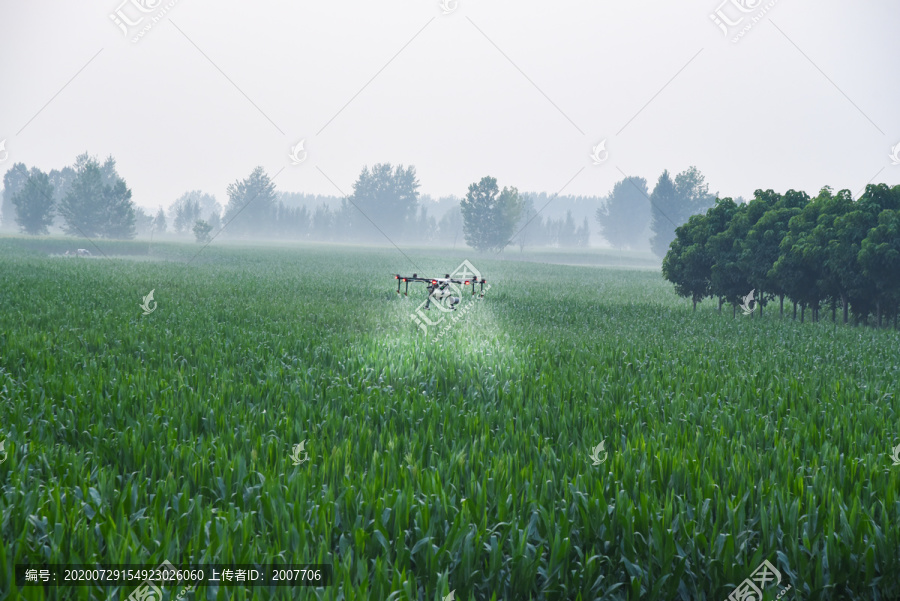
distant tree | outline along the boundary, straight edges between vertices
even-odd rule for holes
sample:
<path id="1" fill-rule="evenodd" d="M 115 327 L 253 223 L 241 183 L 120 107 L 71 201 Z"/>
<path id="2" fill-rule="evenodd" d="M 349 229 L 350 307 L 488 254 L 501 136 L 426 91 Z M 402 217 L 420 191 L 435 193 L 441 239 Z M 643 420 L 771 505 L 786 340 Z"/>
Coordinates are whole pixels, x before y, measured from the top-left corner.
<path id="1" fill-rule="evenodd" d="M 617 182 L 604 204 L 596 212 L 596 218 L 600 226 L 600 231 L 604 238 L 615 248 L 635 248 L 643 241 L 639 239 L 647 228 L 650 218 L 650 204 L 648 200 L 647 182 L 644 178 L 632 176 Z"/>
<path id="2" fill-rule="evenodd" d="M 460 207 L 458 204 L 445 212 L 438 223 L 438 240 L 446 244 L 451 244 L 454 248 L 463 231 L 463 221 Z"/>
<path id="3" fill-rule="evenodd" d="M 138 235 L 145 236 L 150 235 L 153 230 L 154 216 L 146 212 L 140 207 L 135 207 L 135 229 Z"/>
<path id="4" fill-rule="evenodd" d="M 61 204 L 71 186 L 76 174 L 74 169 L 70 166 L 66 166 L 61 169 L 54 169 L 50 171 L 49 176 L 50 182 L 54 189 L 54 203 L 57 208 Z M 56 209 L 54 212 L 52 226 L 58 228 L 62 229 L 65 221 Z"/>
<path id="5" fill-rule="evenodd" d="M 255 235 L 260 235 L 272 228 L 274 224 L 276 193 L 274 184 L 261 166 L 257 167 L 246 179 L 236 181 L 228 186 L 227 191 L 229 199 L 223 220 L 232 234 L 240 236 Z"/>
<path id="6" fill-rule="evenodd" d="M 221 214 L 222 206 L 217 202 L 215 196 L 199 190 L 184 192 L 170 207 L 168 216 L 173 225 L 173 231 L 180 233 L 187 233 L 198 219 L 202 219 L 211 222 L 213 214 Z"/>
<path id="7" fill-rule="evenodd" d="M 415 226 L 418 206 L 419 185 L 414 165 L 405 168 L 401 165 L 394 167 L 390 164 L 376 164 L 371 169 L 364 167 L 353 187 L 353 194 L 343 205 L 345 214 L 350 217 L 350 222 L 341 224 L 352 231 L 354 238 L 380 239 L 383 234 L 391 238 L 401 235 L 406 231 L 408 226 Z M 369 220 L 374 223 L 378 230 L 373 229 Z"/>
<path id="8" fill-rule="evenodd" d="M 77 156 L 74 168 L 75 176 L 59 207 L 59 212 L 64 220 L 63 229 L 69 235 L 78 236 L 129 239 L 134 237 L 136 216 L 131 191 L 115 169 L 115 160 L 109 156 L 101 167 L 97 160 L 86 153 Z"/>
<path id="9" fill-rule="evenodd" d="M 107 238 L 126 239 L 134 238 L 136 234 L 136 219 L 135 206 L 132 200 L 132 193 L 123 180 L 119 179 L 113 186 L 104 186 L 104 201 L 106 216 L 102 235 Z"/>
<path id="10" fill-rule="evenodd" d="M 420 206 L 418 215 L 414 221 L 415 235 L 410 237 L 415 241 L 426 243 L 434 241 L 436 237 L 437 225 L 436 219 L 428 214 L 428 208 L 425 206 Z"/>
<path id="11" fill-rule="evenodd" d="M 324 203 L 315 208 L 313 215 L 310 231 L 310 238 L 321 241 L 333 239 L 335 224 L 335 217 L 333 211 Z"/>
<path id="12" fill-rule="evenodd" d="M 153 223 L 153 229 L 158 232 L 165 233 L 167 229 L 167 222 L 165 213 L 164 209 L 160 206 L 157 213 Z"/>
<path id="13" fill-rule="evenodd" d="M 543 243 L 544 233 L 544 223 L 542 218 L 537 212 L 534 205 L 534 201 L 535 195 L 531 193 L 522 194 L 523 206 L 521 216 L 519 221 L 516 225 L 517 234 L 514 243 L 518 245 L 522 253 L 526 246 L 536 246 Z"/>
<path id="14" fill-rule="evenodd" d="M 709 193 L 704 176 L 693 166 L 675 176 L 674 183 L 667 170 L 661 175 L 651 196 L 652 206 L 651 229 L 653 233 L 651 240 L 651 250 L 658 256 L 664 256 L 673 237 L 675 228 L 685 223 L 691 215 L 702 214 L 708 209 L 714 206 L 716 198 L 714 194 Z"/>
<path id="15" fill-rule="evenodd" d="M 309 212 L 305 206 L 300 207 L 287 205 L 282 201 L 278 201 L 276 205 L 276 228 L 275 232 L 280 238 L 300 240 L 308 238 L 311 219 Z M 211 221 L 210 225 L 215 225 Z"/>
<path id="16" fill-rule="evenodd" d="M 675 185 L 667 169 L 660 176 L 650 197 L 651 203 L 651 229 L 653 233 L 650 242 L 651 251 L 660 258 L 665 257 L 671 243 L 675 238 L 675 228 L 682 224 L 675 220 L 680 219 L 680 212 L 677 205 L 678 198 L 676 192 Z"/>
<path id="17" fill-rule="evenodd" d="M 710 193 L 705 178 L 696 167 L 692 166 L 683 172 L 678 174 L 675 179 L 675 188 L 680 210 L 677 215 L 678 219 L 686 221 L 690 215 L 703 213 L 716 204 L 716 194 Z"/>
<path id="18" fill-rule="evenodd" d="M 173 230 L 177 233 L 186 233 L 200 218 L 200 206 L 198 201 L 192 198 L 188 198 L 180 202 L 176 202 L 176 206 L 173 207 L 174 211 Z"/>
<path id="19" fill-rule="evenodd" d="M 220 212 L 217 211 L 210 214 L 208 222 L 211 227 L 213 232 L 218 232 L 222 227 L 222 223 L 221 219 Z M 306 212 L 305 206 L 302 211 Z M 308 217 L 307 220 L 308 223 Z"/>
<path id="20" fill-rule="evenodd" d="M 3 181 L 4 186 L 1 211 L 2 211 L 2 222 L 0 222 L 0 229 L 9 230 L 14 230 L 16 223 L 16 209 L 11 199 L 22 189 L 29 177 L 29 171 L 27 167 L 24 163 L 16 163 L 4 174 Z"/>
<path id="21" fill-rule="evenodd" d="M 212 226 L 204 220 L 197 220 L 194 224 L 192 230 L 198 243 L 204 244 L 210 242 L 210 234 L 212 231 Z"/>
<path id="22" fill-rule="evenodd" d="M 566 212 L 565 220 L 562 223 L 559 233 L 559 246 L 565 248 L 569 248 L 577 246 L 576 232 L 576 228 L 573 216 L 571 210 Z"/>
<path id="23" fill-rule="evenodd" d="M 582 224 L 575 232 L 575 246 L 585 248 L 589 246 L 590 234 L 589 223 L 587 217 L 584 217 Z"/>
<path id="24" fill-rule="evenodd" d="M 33 235 L 46 235 L 53 220 L 54 201 L 53 197 L 54 191 L 48 175 L 33 167 L 24 185 L 12 198 L 12 203 L 15 207 L 16 220 L 21 229 L 25 233 Z"/>
<path id="25" fill-rule="evenodd" d="M 503 188 L 502 192 L 498 189 L 496 177 L 483 177 L 479 183 L 470 184 L 466 197 L 461 201 L 461 212 L 464 223 L 464 233 L 466 242 L 469 246 L 478 250 L 492 250 L 501 251 L 511 242 L 524 207 L 524 203 L 515 187 Z"/>

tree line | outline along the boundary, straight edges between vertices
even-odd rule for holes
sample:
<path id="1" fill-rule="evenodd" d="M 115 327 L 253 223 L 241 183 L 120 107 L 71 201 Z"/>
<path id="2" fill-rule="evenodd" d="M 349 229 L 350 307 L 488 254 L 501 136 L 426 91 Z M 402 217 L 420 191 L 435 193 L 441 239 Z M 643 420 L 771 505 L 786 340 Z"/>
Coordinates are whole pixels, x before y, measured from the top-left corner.
<path id="1" fill-rule="evenodd" d="M 363 168 L 348 197 L 341 199 L 278 192 L 265 170 L 258 166 L 248 177 L 235 181 L 227 187 L 228 202 L 223 208 L 212 195 L 196 189 L 182 194 L 166 211 L 160 206 L 154 216 L 133 203 L 130 189 L 116 171 L 116 160 L 109 156 L 103 163 L 84 152 L 72 166 L 46 173 L 18 162 L 5 174 L 2 210 L 5 228 L 11 215 L 25 234 L 46 235 L 53 226 L 75 236 L 131 239 L 137 235 L 172 233 L 207 241 L 221 233 L 230 237 L 259 237 L 324 241 L 378 242 L 386 238 L 410 243 L 455 245 L 464 243 L 479 250 L 502 250 L 511 244 L 523 251 L 526 246 L 588 247 L 592 235 L 588 216 L 593 214 L 600 234 L 615 248 L 642 248 L 648 244 L 661 258 L 674 236 L 674 229 L 692 214 L 711 206 L 713 200 L 699 171 L 693 167 L 673 178 L 665 171 L 651 194 L 643 177 L 628 177 L 617 183 L 606 197 L 560 197 L 520 192 L 514 187 L 499 187 L 496 179 L 488 176 L 470 185 L 464 198 L 446 197 L 435 203 L 419 192 L 420 185 L 413 166 L 381 164 Z M 566 208 L 565 216 L 547 216 L 544 209 L 552 204 Z M 440 206 L 446 210 L 438 219 L 428 209 Z"/>
<path id="2" fill-rule="evenodd" d="M 735 315 L 737 306 L 753 290 L 760 316 L 767 305 L 777 299 L 780 315 L 784 315 L 784 298 L 792 302 L 794 320 L 799 306 L 801 322 L 809 309 L 813 320 L 819 321 L 821 310 L 830 308 L 832 320 L 837 322 L 837 310 L 842 311 L 842 322 L 866 323 L 870 320 L 879 327 L 892 316 L 896 328 L 900 302 L 900 185 L 891 188 L 884 184 L 870 184 L 857 201 L 847 189 L 837 193 L 825 186 L 815 198 L 794 190 L 779 194 L 771 190 L 757 190 L 749 203 L 739 203 L 729 198 L 719 199 L 706 213 L 694 215 L 679 227 L 662 264 L 663 277 L 673 283 L 677 293 L 692 300 L 694 307 L 706 297 L 718 298 L 720 312 L 723 304 L 730 303 Z"/>

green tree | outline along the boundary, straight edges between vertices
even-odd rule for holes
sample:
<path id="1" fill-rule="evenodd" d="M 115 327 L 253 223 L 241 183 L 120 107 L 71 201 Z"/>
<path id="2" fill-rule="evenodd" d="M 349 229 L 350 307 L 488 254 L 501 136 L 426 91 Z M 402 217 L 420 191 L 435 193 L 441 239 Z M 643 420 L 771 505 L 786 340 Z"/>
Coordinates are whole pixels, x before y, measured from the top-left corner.
<path id="1" fill-rule="evenodd" d="M 524 207 L 524 202 L 515 187 L 499 189 L 496 178 L 486 176 L 478 184 L 474 183 L 469 186 L 467 195 L 460 204 L 464 225 L 464 234 L 467 245 L 478 250 L 492 250 L 501 251 L 511 242 Z"/>
<path id="2" fill-rule="evenodd" d="M 23 163 L 16 163 L 4 174 L 3 181 L 4 185 L 2 203 L 2 222 L 0 222 L 0 229 L 9 230 L 14 230 L 16 219 L 16 211 L 15 206 L 12 201 L 13 198 L 24 186 L 29 176 L 29 172 L 27 166 Z"/>
<path id="3" fill-rule="evenodd" d="M 873 282 L 876 292 L 875 299 L 878 324 L 880 327 L 882 313 L 885 309 L 894 316 L 894 325 L 897 326 L 897 317 L 900 306 L 900 211 L 886 209 L 879 214 L 877 226 L 871 229 L 861 244 L 858 261 L 863 270 L 865 276 Z"/>
<path id="4" fill-rule="evenodd" d="M 173 230 L 178 233 L 185 233 L 189 231 L 197 220 L 202 219 L 211 223 L 212 215 L 220 213 L 222 208 L 214 196 L 199 190 L 192 190 L 184 193 L 170 206 L 168 216 L 173 225 Z"/>
<path id="5" fill-rule="evenodd" d="M 167 229 L 167 222 L 165 213 L 164 209 L 160 206 L 157 213 L 153 223 L 153 230 L 161 233 L 165 233 Z"/>
<path id="6" fill-rule="evenodd" d="M 589 246 L 590 234 L 589 223 L 587 217 L 584 217 L 581 226 L 575 231 L 575 246 L 585 248 Z"/>
<path id="7" fill-rule="evenodd" d="M 653 233 L 650 240 L 651 251 L 657 256 L 661 258 L 665 257 L 671 243 L 675 238 L 675 228 L 684 222 L 678 223 L 674 221 L 682 213 L 678 210 L 677 203 L 678 199 L 674 183 L 667 169 L 660 176 L 650 197 L 651 205 L 651 219 L 650 226 Z"/>
<path id="8" fill-rule="evenodd" d="M 558 239 L 559 246 L 563 248 L 569 248 L 577 246 L 577 229 L 570 209 L 566 213 L 565 221 L 562 223 Z"/>
<path id="9" fill-rule="evenodd" d="M 823 288 L 824 272 L 823 267 L 824 261 L 823 250 L 812 236 L 812 232 L 822 208 L 822 203 L 810 202 L 798 214 L 791 218 L 788 229 L 780 246 L 780 255 L 774 265 L 771 273 L 780 283 L 790 298 L 801 306 L 801 321 L 805 321 L 805 309 L 810 306 L 814 311 L 824 296 Z"/>
<path id="10" fill-rule="evenodd" d="M 210 234 L 212 230 L 212 226 L 204 220 L 197 220 L 194 224 L 192 230 L 198 243 L 204 244 L 209 242 L 211 238 Z"/>
<path id="11" fill-rule="evenodd" d="M 779 298 L 780 313 L 783 317 L 783 303 L 786 292 L 779 279 L 773 276 L 772 270 L 780 254 L 780 245 L 788 230 L 789 220 L 800 212 L 809 201 L 809 196 L 802 192 L 789 191 L 783 197 L 772 190 L 756 190 L 754 198 L 748 205 L 748 217 L 751 225 L 741 245 L 741 265 L 753 289 L 759 291 L 759 297 L 764 298 L 767 293 Z M 756 218 L 761 210 L 763 215 Z"/>
<path id="12" fill-rule="evenodd" d="M 675 179 L 675 188 L 678 201 L 679 211 L 675 216 L 683 222 L 687 220 L 690 215 L 702 213 L 716 204 L 716 194 L 710 193 L 705 178 L 696 167 L 692 166 L 683 172 L 678 174 Z"/>
<path id="13" fill-rule="evenodd" d="M 460 206 L 458 204 L 445 212 L 438 223 L 438 240 L 446 244 L 451 244 L 454 248 L 463 231 L 463 221 Z"/>
<path id="14" fill-rule="evenodd" d="M 714 258 L 710 274 L 710 293 L 730 303 L 733 309 L 733 317 L 736 313 L 736 307 L 752 289 L 748 275 L 744 270 L 741 261 L 741 242 L 745 237 L 749 228 L 748 205 L 738 204 L 729 197 L 718 201 L 714 211 L 710 211 L 715 215 L 721 215 L 726 220 L 721 222 L 722 228 L 710 236 L 707 242 L 708 255 Z"/>
<path id="15" fill-rule="evenodd" d="M 104 212 L 103 200 L 106 194 L 100 167 L 96 160 L 83 153 L 76 159 L 75 168 L 76 175 L 67 193 L 59 207 L 59 212 L 64 220 L 63 229 L 67 235 L 93 238 L 102 235 L 106 216 Z"/>
<path id="16" fill-rule="evenodd" d="M 676 237 L 662 263 L 663 276 L 674 284 L 676 293 L 692 299 L 694 310 L 696 310 L 696 304 L 711 293 L 711 281 L 716 258 L 712 253 L 717 249 L 718 245 L 709 243 L 716 235 L 727 231 L 738 207 L 730 198 L 716 200 L 715 206 L 708 210 L 705 215 L 698 214 L 691 216 L 685 224 L 676 228 Z M 717 241 L 721 245 L 721 239 Z"/>
<path id="17" fill-rule="evenodd" d="M 352 231 L 355 238 L 380 239 L 383 234 L 391 238 L 404 234 L 409 226 L 415 226 L 418 208 L 419 186 L 414 165 L 405 168 L 401 165 L 394 167 L 390 164 L 375 164 L 371 170 L 365 166 L 353 186 L 354 190 L 351 197 L 343 202 L 343 214 L 349 217 L 349 222 L 341 222 L 348 231 Z"/>
<path id="18" fill-rule="evenodd" d="M 104 186 L 104 203 L 106 214 L 103 230 L 103 236 L 108 238 L 123 239 L 133 239 L 136 234 L 136 221 L 137 217 L 135 207 L 132 201 L 132 193 L 123 180 L 119 179 L 111 186 Z"/>
<path id="19" fill-rule="evenodd" d="M 15 207 L 16 220 L 23 232 L 33 235 L 47 234 L 53 221 L 54 199 L 53 200 L 54 190 L 48 175 L 33 167 L 24 185 L 12 198 L 12 203 Z"/>
<path id="20" fill-rule="evenodd" d="M 75 175 L 67 192 L 59 206 L 59 212 L 64 220 L 63 229 L 68 235 L 79 236 L 129 239 L 134 237 L 136 217 L 131 191 L 115 169 L 115 160 L 108 156 L 102 167 L 94 157 L 84 153 L 76 158 L 74 169 Z"/>
<path id="21" fill-rule="evenodd" d="M 691 299 L 694 312 L 698 303 L 709 294 L 712 262 L 707 253 L 706 246 L 707 234 L 706 217 L 702 215 L 695 215 L 685 224 L 676 229 L 675 236 L 662 263 L 662 275 L 673 284 L 677 294 Z"/>
<path id="22" fill-rule="evenodd" d="M 631 176 L 617 182 L 602 206 L 598 208 L 595 215 L 600 227 L 600 232 L 610 245 L 616 248 L 634 248 L 646 241 L 641 239 L 650 221 L 650 204 L 648 200 L 649 196 L 646 179 L 639 177 Z"/>
<path id="23" fill-rule="evenodd" d="M 661 175 L 650 198 L 652 202 L 651 215 L 651 229 L 653 233 L 651 240 L 651 250 L 658 256 L 664 256 L 674 236 L 675 228 L 687 222 L 691 215 L 703 213 L 715 205 L 716 195 L 710 193 L 704 177 L 697 168 L 692 166 L 683 172 L 676 175 L 674 183 L 667 170 Z"/>
<path id="24" fill-rule="evenodd" d="M 247 178 L 235 181 L 226 188 L 229 199 L 223 220 L 228 226 L 229 230 L 233 235 L 242 236 L 262 235 L 273 228 L 274 224 L 276 195 L 275 186 L 261 165 L 255 168 Z"/>

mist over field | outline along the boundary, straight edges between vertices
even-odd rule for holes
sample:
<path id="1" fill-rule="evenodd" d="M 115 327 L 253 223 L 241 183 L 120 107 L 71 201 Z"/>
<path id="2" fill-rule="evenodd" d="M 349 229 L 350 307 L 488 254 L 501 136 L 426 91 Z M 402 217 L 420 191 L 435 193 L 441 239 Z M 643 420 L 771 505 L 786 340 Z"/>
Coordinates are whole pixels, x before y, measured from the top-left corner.
<path id="1" fill-rule="evenodd" d="M 717 0 L 698 2 L 392 2 L 112 0 L 86 4 L 0 2 L 4 94 L 0 100 L 0 599 L 133 601 L 249 599 L 384 600 L 887 600 L 900 598 L 900 86 L 896 75 L 898 4 Z"/>

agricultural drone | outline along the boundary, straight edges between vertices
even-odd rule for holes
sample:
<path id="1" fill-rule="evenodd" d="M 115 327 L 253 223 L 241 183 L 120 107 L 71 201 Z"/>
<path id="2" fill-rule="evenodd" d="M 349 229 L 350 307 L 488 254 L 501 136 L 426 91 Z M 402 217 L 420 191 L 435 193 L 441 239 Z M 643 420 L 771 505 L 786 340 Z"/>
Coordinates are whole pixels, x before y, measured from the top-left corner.
<path id="1" fill-rule="evenodd" d="M 449 273 L 443 278 L 423 278 L 414 273 L 411 277 L 398 274 L 393 274 L 398 283 L 397 293 L 400 294 L 401 284 L 405 284 L 404 296 L 408 296 L 409 282 L 424 282 L 428 291 L 428 297 L 424 309 L 429 309 L 432 301 L 440 303 L 452 310 L 461 300 L 459 296 L 454 296 L 450 285 L 460 285 L 465 286 L 472 285 L 472 296 L 475 296 L 475 285 L 480 284 L 480 296 L 484 297 L 484 289 L 485 279 L 476 277 L 468 279 L 451 278 Z"/>

